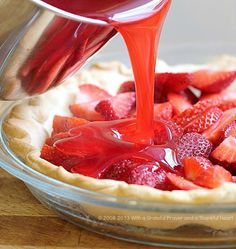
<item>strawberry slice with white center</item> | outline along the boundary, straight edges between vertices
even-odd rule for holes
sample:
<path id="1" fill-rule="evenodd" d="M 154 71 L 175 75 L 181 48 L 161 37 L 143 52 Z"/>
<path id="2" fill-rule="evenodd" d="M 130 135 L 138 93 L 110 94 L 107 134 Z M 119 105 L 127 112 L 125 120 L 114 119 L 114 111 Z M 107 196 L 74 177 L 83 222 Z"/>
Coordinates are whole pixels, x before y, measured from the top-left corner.
<path id="1" fill-rule="evenodd" d="M 181 113 L 192 106 L 192 105 L 186 96 L 181 95 L 176 93 L 169 93 L 167 96 L 168 99 L 170 103 L 173 107 L 174 111 L 174 113 L 178 115 L 179 114 Z"/>
<path id="2" fill-rule="evenodd" d="M 187 179 L 191 181 L 195 184 L 203 187 L 210 188 L 215 188 L 221 186 L 223 183 L 228 182 L 232 182 L 232 177 L 231 173 L 222 167 L 218 165 L 213 165 L 208 159 L 201 157 L 188 157 L 183 160 L 185 176 L 186 178 Z"/>
<path id="3" fill-rule="evenodd" d="M 205 93 L 215 93 L 219 92 L 223 90 L 231 84 L 236 78 L 236 71 L 222 71 L 204 70 L 200 70 L 193 73 L 193 77 L 191 85 Z"/>
<path id="4" fill-rule="evenodd" d="M 77 95 L 76 102 L 75 104 L 70 105 L 70 109 L 72 113 L 75 117 L 83 118 L 90 121 L 101 121 L 105 119 L 102 115 L 95 111 L 95 108 L 98 102 L 103 99 L 110 98 L 111 96 L 109 93 L 102 89 L 94 85 L 90 84 L 84 84 L 79 87 L 79 91 Z"/>
<path id="5" fill-rule="evenodd" d="M 129 92 L 125 93 L 122 93 L 110 98 L 101 101 L 96 105 L 95 110 L 103 116 L 105 120 L 114 120 L 128 117 L 129 114 L 133 107 L 134 107 L 136 99 L 135 94 L 134 92 Z"/>
<path id="6" fill-rule="evenodd" d="M 203 136 L 204 136 L 210 141 L 214 144 L 218 143 L 219 140 L 222 136 L 225 129 L 229 124 L 235 120 L 236 120 L 236 108 L 234 108 L 227 111 L 225 111 L 218 121 L 219 122 L 217 122 L 207 130 L 203 132 Z"/>
<path id="7" fill-rule="evenodd" d="M 85 103 L 79 104 L 74 104 L 69 106 L 70 110 L 75 117 L 82 118 L 91 121 L 103 121 L 104 119 L 104 118 L 101 114 L 96 111 L 95 112 L 95 108 L 99 101 L 94 101 L 92 102 Z"/>
<path id="8" fill-rule="evenodd" d="M 229 136 L 230 137 L 226 138 L 223 142 L 218 145 L 212 153 L 211 156 L 216 162 L 221 164 L 224 165 L 225 168 L 229 167 L 235 169 L 236 169 L 236 138 Z"/>
<path id="9" fill-rule="evenodd" d="M 80 86 L 79 87 L 79 91 L 77 94 L 76 103 L 79 104 L 91 102 L 100 100 L 111 97 L 111 96 L 108 92 L 103 89 L 102 89 L 97 86 L 90 84 L 85 84 Z"/>
<path id="10" fill-rule="evenodd" d="M 184 128 L 184 132 L 194 132 L 201 133 L 208 129 L 219 120 L 223 113 L 220 109 L 216 107 L 211 107 L 213 108 L 208 108 L 206 111 L 201 114 L 194 120 L 186 126 Z"/>
<path id="11" fill-rule="evenodd" d="M 167 178 L 171 183 L 172 184 L 178 189 L 181 190 L 187 190 L 185 191 L 192 190 L 203 189 L 203 188 L 197 185 L 192 182 L 187 180 L 184 178 L 173 173 L 167 173 Z"/>

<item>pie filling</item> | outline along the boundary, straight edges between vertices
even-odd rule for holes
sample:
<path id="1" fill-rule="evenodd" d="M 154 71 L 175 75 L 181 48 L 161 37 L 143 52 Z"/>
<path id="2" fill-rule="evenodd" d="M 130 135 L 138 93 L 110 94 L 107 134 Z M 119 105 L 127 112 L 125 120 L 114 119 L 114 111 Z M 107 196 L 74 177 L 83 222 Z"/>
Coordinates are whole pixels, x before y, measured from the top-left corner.
<path id="1" fill-rule="evenodd" d="M 124 182 L 131 184 L 144 185 L 165 191 L 178 190 L 211 189 L 216 188 L 227 182 L 234 182 L 236 173 L 236 93 L 231 90 L 236 78 L 236 71 L 217 71 L 201 69 L 197 71 L 184 73 L 156 73 L 155 77 L 154 102 L 154 119 L 150 130 L 144 134 L 139 130 L 136 117 L 136 90 L 134 81 L 123 82 L 116 95 L 111 95 L 105 90 L 91 84 L 79 85 L 76 102 L 69 107 L 73 117 L 54 116 L 52 135 L 46 140 L 41 152 L 41 157 L 57 166 L 63 166 L 67 171 L 99 179 L 110 179 Z"/>

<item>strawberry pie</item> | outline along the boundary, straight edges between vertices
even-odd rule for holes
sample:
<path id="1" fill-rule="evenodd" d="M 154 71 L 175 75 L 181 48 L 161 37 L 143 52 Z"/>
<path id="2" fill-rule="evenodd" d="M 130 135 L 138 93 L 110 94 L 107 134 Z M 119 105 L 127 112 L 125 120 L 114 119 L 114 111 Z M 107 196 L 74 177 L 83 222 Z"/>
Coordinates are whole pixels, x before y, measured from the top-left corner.
<path id="1" fill-rule="evenodd" d="M 130 197 L 143 200 L 185 203 L 236 203 L 236 134 L 236 59 L 228 56 L 222 56 L 215 61 L 202 66 L 184 65 L 171 67 L 163 62 L 158 63 L 160 70 L 155 74 L 154 119 L 150 135 L 147 140 L 137 132 L 136 107 L 136 94 L 135 85 L 131 71 L 119 62 L 100 63 L 92 65 L 90 69 L 81 72 L 61 86 L 43 95 L 26 100 L 15 105 L 11 110 L 4 123 L 4 130 L 8 138 L 9 144 L 14 153 L 19 157 L 30 167 L 44 174 L 61 181 L 86 189 L 115 196 Z"/>

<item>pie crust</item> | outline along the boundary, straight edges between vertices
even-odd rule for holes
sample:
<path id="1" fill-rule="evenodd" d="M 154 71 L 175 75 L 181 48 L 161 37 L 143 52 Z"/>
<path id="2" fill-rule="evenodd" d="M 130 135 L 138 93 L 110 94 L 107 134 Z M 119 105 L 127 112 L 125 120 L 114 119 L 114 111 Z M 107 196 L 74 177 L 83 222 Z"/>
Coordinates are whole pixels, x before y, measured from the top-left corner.
<path id="1" fill-rule="evenodd" d="M 177 190 L 171 192 L 159 190 L 145 186 L 134 185 L 130 185 L 124 182 L 109 180 L 100 180 L 78 174 L 70 173 L 63 168 L 54 165 L 40 158 L 40 150 L 45 140 L 50 134 L 54 115 L 65 115 L 70 116 L 71 114 L 68 108 L 69 104 L 74 103 L 78 89 L 78 85 L 86 83 L 91 83 L 99 86 L 114 94 L 121 83 L 132 78 L 132 72 L 119 62 L 111 62 L 109 63 L 101 63 L 92 65 L 89 70 L 85 70 L 67 81 L 67 82 L 43 95 L 19 102 L 13 107 L 4 122 L 3 128 L 8 139 L 10 147 L 16 155 L 22 159 L 28 166 L 41 173 L 63 182 L 89 190 L 114 196 L 134 198 L 140 200 L 170 203 L 200 204 L 207 203 L 236 203 L 236 184 L 232 183 L 224 183 L 221 187 L 211 190 L 204 189 L 200 190 L 185 191 Z M 236 59 L 228 56 L 222 56 L 215 61 L 206 65 L 211 68 L 236 69 Z M 196 69 L 196 66 L 169 67 L 164 63 L 160 63 L 163 70 L 175 71 Z"/>

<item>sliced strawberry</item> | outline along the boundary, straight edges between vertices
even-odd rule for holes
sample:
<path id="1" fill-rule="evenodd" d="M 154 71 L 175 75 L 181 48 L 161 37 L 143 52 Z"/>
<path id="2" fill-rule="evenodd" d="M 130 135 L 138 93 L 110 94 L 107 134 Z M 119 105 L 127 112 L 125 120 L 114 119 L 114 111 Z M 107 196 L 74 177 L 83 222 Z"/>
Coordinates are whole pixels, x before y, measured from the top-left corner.
<path id="1" fill-rule="evenodd" d="M 62 133 L 58 133 L 54 134 L 50 137 L 46 139 L 45 144 L 50 145 L 48 146 L 53 146 L 56 141 L 66 138 L 70 137 L 70 134 L 67 132 L 60 132 Z"/>
<path id="2" fill-rule="evenodd" d="M 98 101 L 95 101 L 86 103 L 78 104 L 74 104 L 69 106 L 71 113 L 76 117 L 87 120 L 92 121 L 103 121 L 104 119 L 104 118 L 101 114 L 96 111 L 95 110 L 96 105 L 100 102 Z"/>
<path id="3" fill-rule="evenodd" d="M 236 183 L 236 176 L 232 176 L 232 182 Z"/>
<path id="4" fill-rule="evenodd" d="M 208 98 L 205 98 L 194 105 L 180 114 L 175 116 L 173 119 L 173 121 L 180 125 L 184 127 L 185 126 L 192 121 L 199 115 L 203 113 L 207 109 L 211 107 L 217 107 L 223 111 L 225 111 L 233 108 L 236 107 L 236 94 L 234 93 L 226 93 L 222 94 L 215 94 Z"/>
<path id="5" fill-rule="evenodd" d="M 70 105 L 70 109 L 73 115 L 76 117 L 82 118 L 91 121 L 100 121 L 105 120 L 103 116 L 97 112 L 95 110 L 96 105 L 98 104 L 100 100 L 106 99 L 111 97 L 111 95 L 104 90 L 94 85 L 90 84 L 84 84 L 79 87 L 79 90 L 77 94 L 77 98 L 75 104 Z"/>
<path id="6" fill-rule="evenodd" d="M 156 85 L 163 85 L 168 89 L 169 89 L 173 92 L 174 92 L 178 93 L 186 89 L 191 84 L 192 80 L 192 74 L 190 73 L 157 73 L 155 79 Z"/>
<path id="7" fill-rule="evenodd" d="M 55 165 L 59 166 L 63 166 L 66 170 L 70 171 L 70 170 L 74 165 L 78 164 L 81 160 L 81 158 L 76 156 L 69 156 L 62 153 L 54 147 L 46 144 L 42 148 L 40 157 Z"/>
<path id="8" fill-rule="evenodd" d="M 154 132 L 154 138 L 153 140 L 155 145 L 164 145 L 168 143 L 172 138 L 172 136 L 170 128 L 163 122 L 157 122 L 155 123 Z"/>
<path id="9" fill-rule="evenodd" d="M 122 93 L 108 99 L 100 101 L 95 108 L 96 111 L 102 115 L 105 119 L 106 120 L 112 120 L 124 118 L 128 117 L 129 113 L 132 109 L 135 103 L 135 93 L 131 92 L 127 92 L 129 93 Z"/>
<path id="10" fill-rule="evenodd" d="M 184 164 L 185 175 L 187 179 L 191 180 L 194 183 L 203 187 L 210 188 L 215 188 L 221 186 L 223 183 L 232 181 L 232 176 L 229 171 L 228 171 L 222 167 L 217 165 L 212 165 L 212 163 L 208 160 L 204 158 L 200 157 L 188 157 L 190 158 L 185 158 L 183 162 Z"/>
<path id="11" fill-rule="evenodd" d="M 63 132 L 66 132 L 73 128 L 77 127 L 78 126 L 88 123 L 88 121 L 84 119 L 73 117 L 67 117 L 55 115 L 53 121 L 53 133 L 55 134 Z"/>
<path id="12" fill-rule="evenodd" d="M 110 179 L 114 180 L 125 181 L 128 179 L 130 170 L 135 167 L 145 162 L 141 159 L 135 158 L 131 158 L 129 159 L 125 159 L 118 161 L 114 163 L 110 166 L 102 173 L 100 178 L 103 179 Z"/>
<path id="13" fill-rule="evenodd" d="M 215 162 L 219 163 L 225 167 L 225 168 L 236 169 L 236 138 L 229 136 L 223 142 L 218 145 L 212 153 L 211 156 Z"/>
<path id="14" fill-rule="evenodd" d="M 167 173 L 167 177 L 170 182 L 178 189 L 181 190 L 190 190 L 203 189 L 203 188 L 195 184 L 190 181 L 187 180 L 181 176 L 179 176 L 173 173 Z"/>
<path id="15" fill-rule="evenodd" d="M 154 120 L 162 119 L 166 120 L 170 120 L 172 117 L 173 113 L 173 109 L 172 105 L 168 102 L 165 103 L 155 104 L 154 105 Z"/>
<path id="16" fill-rule="evenodd" d="M 207 157 L 210 155 L 212 148 L 212 144 L 203 136 L 197 133 L 186 133 L 179 141 L 178 145 L 177 146 L 177 156 L 180 161 L 182 161 L 184 158 L 192 156 L 198 156 Z"/>
<path id="17" fill-rule="evenodd" d="M 160 143 L 156 142 L 161 140 L 160 139 L 162 136 L 162 140 L 160 141 L 164 141 L 163 137 L 169 138 L 165 140 L 167 142 L 171 140 L 173 141 L 171 142 L 177 143 L 182 136 L 183 134 L 183 128 L 178 125 L 170 120 L 161 120 L 165 127 L 165 131 L 166 131 L 167 131 L 165 136 L 163 136 L 163 133 L 156 128 L 154 131 L 155 137 L 155 144 L 157 145 L 164 144 L 166 143 Z M 166 130 L 166 128 L 167 126 L 168 130 Z M 163 130 L 164 132 L 164 129 Z"/>
<path id="18" fill-rule="evenodd" d="M 204 136 L 210 141 L 214 144 L 217 144 L 220 139 L 222 136 L 225 129 L 229 124 L 235 120 L 236 120 L 236 108 L 235 108 L 224 112 L 220 119 L 216 123 L 203 133 Z"/>
<path id="19" fill-rule="evenodd" d="M 100 100 L 105 99 L 111 97 L 111 95 L 106 91 L 102 89 L 97 86 L 90 84 L 84 84 L 80 86 L 79 85 L 79 90 L 77 94 L 77 96 L 76 103 L 78 104 L 91 102 Z"/>
<path id="20" fill-rule="evenodd" d="M 119 89 L 118 92 L 119 93 L 131 92 L 135 92 L 135 85 L 134 81 L 127 81 L 123 83 L 122 84 Z"/>
<path id="21" fill-rule="evenodd" d="M 183 128 L 172 121 L 171 120 L 169 121 L 165 121 L 163 122 L 167 125 L 171 132 L 172 136 L 172 138 L 176 139 L 180 139 L 178 138 L 182 137 L 183 133 Z"/>
<path id="22" fill-rule="evenodd" d="M 209 108 L 204 112 L 201 114 L 194 120 L 184 127 L 184 131 L 187 132 L 194 132 L 201 133 L 208 129 L 219 120 L 223 113 L 219 108 L 215 107 L 210 107 L 212 108 Z"/>
<path id="23" fill-rule="evenodd" d="M 218 98 L 216 99 L 208 99 L 201 101 L 200 101 L 191 107 L 173 118 L 173 121 L 182 126 L 183 127 L 185 126 L 194 120 L 207 109 L 211 107 L 216 107 L 219 102 Z"/>
<path id="24" fill-rule="evenodd" d="M 57 140 L 54 144 L 55 147 L 60 151 L 65 154 L 75 156 L 86 158 L 88 158 L 101 154 L 106 147 L 106 146 L 105 142 L 104 145 L 100 139 L 95 139 L 92 132 L 88 130 L 87 131 L 81 130 L 80 135 L 74 135 L 70 137 L 61 140 Z"/>
<path id="25" fill-rule="evenodd" d="M 197 103 L 199 101 L 199 97 L 198 95 L 197 97 L 198 93 L 193 93 L 193 91 L 189 88 L 185 89 L 184 91 L 180 92 L 180 95 L 184 96 L 187 100 L 188 102 L 192 104 L 192 105 Z"/>
<path id="26" fill-rule="evenodd" d="M 169 93 L 167 96 L 168 99 L 170 103 L 173 107 L 174 112 L 175 114 L 179 114 L 181 113 L 192 106 L 191 104 L 187 98 L 188 97 L 175 93 Z"/>
<path id="27" fill-rule="evenodd" d="M 140 158 L 133 158 L 129 159 L 125 159 L 114 163 L 104 171 L 101 175 L 100 179 L 110 179 L 115 180 L 124 181 L 130 184 L 143 185 L 165 190 L 173 189 L 170 185 L 166 180 L 166 170 L 165 170 L 154 162 L 155 163 L 145 161 Z"/>
<path id="28" fill-rule="evenodd" d="M 150 162 L 136 167 L 130 171 L 129 176 L 127 180 L 127 183 L 132 184 L 143 185 L 156 188 L 158 189 L 167 190 L 171 188 L 172 188 L 168 182 L 166 176 L 167 172 L 162 168 L 154 162 L 155 163 Z"/>
<path id="29" fill-rule="evenodd" d="M 166 102 L 162 103 L 154 104 L 154 120 L 156 121 L 161 119 L 164 120 L 170 120 L 172 118 L 173 114 L 173 109 L 172 105 L 168 102 Z M 129 116 L 133 118 L 136 118 L 137 114 L 135 109 L 133 110 L 131 110 L 131 112 Z"/>
<path id="30" fill-rule="evenodd" d="M 155 98 L 155 103 L 162 103 L 167 101 L 167 94 L 170 92 L 180 93 L 180 92 L 185 90 L 189 86 L 191 85 L 192 79 L 192 74 L 190 73 L 157 73 L 155 77 L 155 95 L 154 100 Z M 128 81 L 123 83 L 117 93 L 134 92 L 135 92 L 135 85 L 134 81 Z M 193 98 L 193 95 L 191 95 L 191 98 Z"/>
<path id="31" fill-rule="evenodd" d="M 205 170 L 212 167 L 213 165 L 210 160 L 207 159 L 203 157 L 197 156 L 195 157 L 186 157 L 183 161 L 184 169 L 184 173 L 187 179 L 191 181 L 194 181 L 197 177 L 202 171 L 204 168 Z M 191 167 L 190 165 L 191 163 Z"/>
<path id="32" fill-rule="evenodd" d="M 205 70 L 201 70 L 193 73 L 193 79 L 191 85 L 200 90 L 206 93 L 217 93 L 223 90 L 231 84 L 236 78 L 236 71 L 221 71 Z"/>
<path id="33" fill-rule="evenodd" d="M 186 89 L 191 84 L 192 78 L 192 74 L 190 73 L 157 73 L 155 79 L 155 102 L 158 103 L 165 102 L 167 99 L 167 93 L 172 92 L 178 93 Z"/>
<path id="34" fill-rule="evenodd" d="M 235 139 L 236 137 L 236 120 L 235 120 L 232 122 L 225 128 L 224 133 L 224 138 L 226 138 L 230 136 L 234 137 Z"/>

